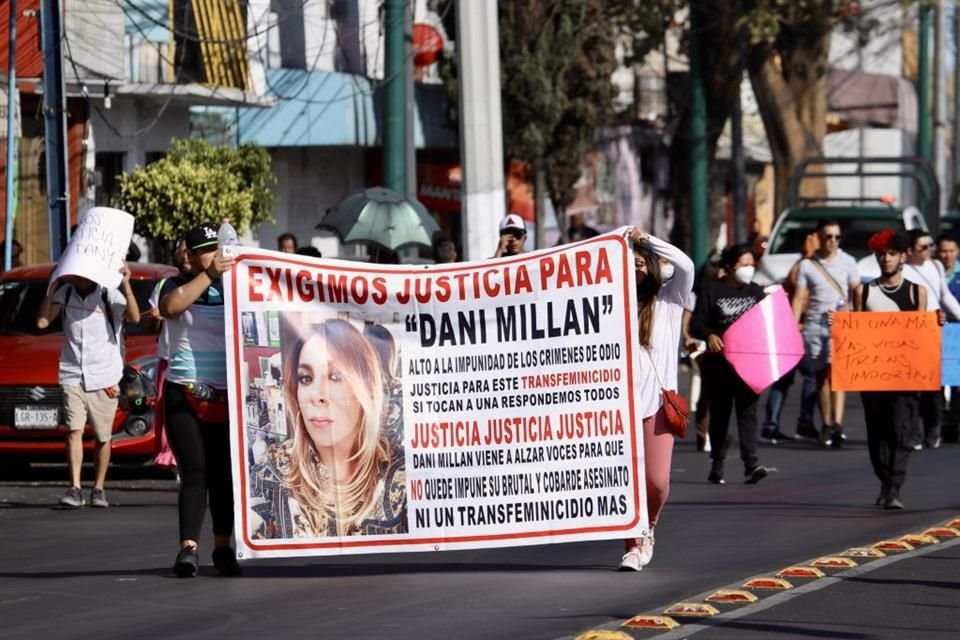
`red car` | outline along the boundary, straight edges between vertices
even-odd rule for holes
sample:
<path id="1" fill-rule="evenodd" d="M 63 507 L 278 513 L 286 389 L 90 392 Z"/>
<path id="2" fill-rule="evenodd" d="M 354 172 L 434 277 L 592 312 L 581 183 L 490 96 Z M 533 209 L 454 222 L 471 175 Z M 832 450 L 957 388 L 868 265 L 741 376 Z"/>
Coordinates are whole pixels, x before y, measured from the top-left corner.
<path id="1" fill-rule="evenodd" d="M 24 470 L 34 461 L 61 461 L 65 459 L 64 446 L 66 427 L 63 421 L 62 393 L 58 381 L 59 358 L 64 338 L 59 319 L 44 331 L 36 328 L 36 316 L 55 264 L 49 263 L 16 268 L 0 275 L 0 470 Z M 118 409 L 113 426 L 112 456 L 115 461 L 145 461 L 159 449 L 159 436 L 152 408 L 138 415 Z M 155 377 L 157 366 L 157 335 L 138 325 L 126 323 L 124 328 L 126 361 L 151 378 Z M 132 287 L 142 312 L 149 308 L 148 299 L 155 285 L 160 279 L 177 275 L 176 268 L 160 264 L 130 263 Z M 93 431 L 88 427 L 84 434 L 84 451 L 88 452 L 94 449 Z"/>

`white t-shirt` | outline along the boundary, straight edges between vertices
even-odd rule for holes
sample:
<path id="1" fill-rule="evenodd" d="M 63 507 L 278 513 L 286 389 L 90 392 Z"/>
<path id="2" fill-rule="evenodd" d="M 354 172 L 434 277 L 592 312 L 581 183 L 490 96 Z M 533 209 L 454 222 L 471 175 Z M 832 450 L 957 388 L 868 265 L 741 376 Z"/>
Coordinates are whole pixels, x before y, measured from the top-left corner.
<path id="1" fill-rule="evenodd" d="M 642 416 L 646 418 L 657 413 L 662 403 L 661 382 L 666 389 L 676 391 L 677 387 L 680 342 L 683 311 L 689 303 L 694 281 L 695 269 L 693 262 L 687 255 L 673 245 L 649 235 L 648 241 L 656 254 L 665 258 L 676 267 L 674 277 L 662 284 L 655 303 L 650 352 L 642 346 L 639 361 L 639 404 Z"/>
<path id="2" fill-rule="evenodd" d="M 905 278 L 924 287 L 927 292 L 927 311 L 943 309 L 955 320 L 960 320 L 960 304 L 949 290 L 945 278 L 943 268 L 940 263 L 932 260 L 925 260 L 923 264 L 919 266 L 904 263 L 902 273 Z"/>

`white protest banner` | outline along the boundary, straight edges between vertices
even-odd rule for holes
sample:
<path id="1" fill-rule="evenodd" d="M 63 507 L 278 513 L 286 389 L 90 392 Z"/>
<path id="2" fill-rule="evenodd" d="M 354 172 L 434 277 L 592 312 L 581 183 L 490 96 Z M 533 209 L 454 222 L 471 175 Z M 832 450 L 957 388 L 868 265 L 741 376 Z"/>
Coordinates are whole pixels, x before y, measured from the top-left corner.
<path id="1" fill-rule="evenodd" d="M 134 217 L 128 213 L 117 209 L 105 207 L 93 207 L 84 214 L 64 251 L 50 280 L 51 285 L 61 277 L 71 275 L 83 276 L 104 287 L 111 288 L 118 288 L 123 278 L 119 271 L 128 251 L 134 227 Z"/>
<path id="2" fill-rule="evenodd" d="M 305 257 L 243 247 L 224 282 L 237 553 L 243 558 L 458 549 L 636 537 L 647 531 L 641 419 L 636 402 L 638 360 L 633 257 L 623 237 L 611 233 L 581 243 L 498 260 L 425 267 L 374 265 Z"/>

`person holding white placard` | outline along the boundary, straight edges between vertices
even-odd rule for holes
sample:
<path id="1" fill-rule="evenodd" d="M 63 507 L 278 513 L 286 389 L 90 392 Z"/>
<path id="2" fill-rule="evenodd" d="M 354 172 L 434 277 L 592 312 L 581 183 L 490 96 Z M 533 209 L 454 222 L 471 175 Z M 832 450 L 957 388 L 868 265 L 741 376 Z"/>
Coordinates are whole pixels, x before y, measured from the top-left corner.
<path id="1" fill-rule="evenodd" d="M 129 267 L 124 263 L 120 270 L 122 293 L 116 289 L 101 286 L 88 278 L 77 275 L 62 276 L 52 283 L 38 311 L 37 327 L 45 330 L 61 313 L 65 342 L 61 353 L 58 378 L 64 394 L 64 414 L 68 429 L 66 446 L 70 486 L 59 504 L 73 508 L 85 506 L 80 480 L 83 455 L 83 431 L 88 423 L 93 428 L 96 442 L 95 455 L 95 480 L 90 496 L 90 506 L 104 508 L 110 506 L 105 497 L 104 486 L 110 458 L 112 427 L 118 403 L 118 385 L 123 373 L 123 361 L 121 349 L 122 321 L 139 322 L 140 316 L 138 304 L 131 287 Z"/>

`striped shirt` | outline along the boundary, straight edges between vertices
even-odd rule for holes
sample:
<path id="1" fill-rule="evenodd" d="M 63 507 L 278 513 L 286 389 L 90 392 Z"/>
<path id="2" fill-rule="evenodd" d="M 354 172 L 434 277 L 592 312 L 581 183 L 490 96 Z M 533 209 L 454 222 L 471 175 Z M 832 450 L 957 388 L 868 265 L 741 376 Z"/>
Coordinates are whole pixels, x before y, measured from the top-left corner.
<path id="1" fill-rule="evenodd" d="M 222 283 L 217 280 L 186 310 L 177 318 L 166 318 L 169 344 L 169 364 L 167 380 L 176 384 L 203 383 L 221 390 L 227 388 L 226 363 L 226 350 Z M 167 278 L 160 295 L 161 299 L 192 279 L 192 275 Z"/>

